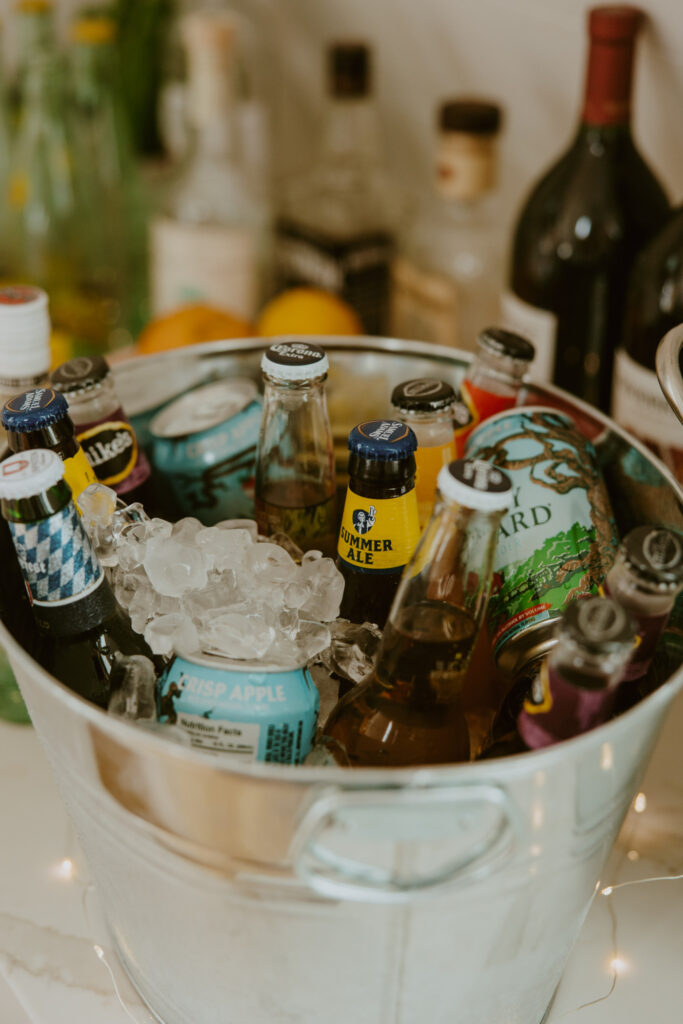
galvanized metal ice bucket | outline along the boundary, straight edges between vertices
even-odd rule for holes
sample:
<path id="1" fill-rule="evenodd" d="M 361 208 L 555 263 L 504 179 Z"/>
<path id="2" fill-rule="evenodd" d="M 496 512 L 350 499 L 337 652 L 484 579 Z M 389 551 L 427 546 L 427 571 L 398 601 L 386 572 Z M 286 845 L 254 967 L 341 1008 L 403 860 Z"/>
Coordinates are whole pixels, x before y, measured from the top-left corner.
<path id="1" fill-rule="evenodd" d="M 661 688 L 623 716 L 582 737 L 533 754 L 476 764 L 423 769 L 361 770 L 223 764 L 102 713 L 50 678 L 2 629 L 0 633 L 92 868 L 117 949 L 136 987 L 165 1024 L 235 1024 L 275 1022 L 346 1024 L 535 1024 L 542 1020 L 599 882 L 601 872 L 672 699 L 683 684 L 680 665 Z M 428 373 L 459 383 L 468 357 L 428 345 L 370 339 L 323 339 L 333 367 L 330 382 L 330 412 L 341 449 L 351 424 L 383 413 L 396 382 Z M 683 525 L 683 492 L 665 468 L 609 420 L 553 388 L 534 389 L 529 400 L 567 408 L 597 443 L 622 532 L 641 521 Z M 200 381 L 233 374 L 257 376 L 261 341 L 211 343 L 186 352 L 164 354 L 117 370 L 119 388 L 132 413 L 133 382 L 151 399 L 151 381 L 178 379 L 178 391 Z"/>

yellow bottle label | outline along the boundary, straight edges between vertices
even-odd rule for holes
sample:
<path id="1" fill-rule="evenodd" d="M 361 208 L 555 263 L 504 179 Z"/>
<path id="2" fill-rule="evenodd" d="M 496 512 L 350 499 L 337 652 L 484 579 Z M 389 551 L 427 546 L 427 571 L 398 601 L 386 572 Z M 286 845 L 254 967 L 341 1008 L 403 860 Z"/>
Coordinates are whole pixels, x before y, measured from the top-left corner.
<path id="1" fill-rule="evenodd" d="M 75 455 L 64 460 L 64 476 L 72 492 L 74 500 L 77 501 L 79 495 L 89 485 L 97 482 L 97 478 L 83 450 L 79 447 Z"/>
<path id="2" fill-rule="evenodd" d="M 420 532 L 416 492 L 414 488 L 399 497 L 385 499 L 372 499 L 359 496 L 348 487 L 338 542 L 338 555 L 345 562 L 361 571 L 391 571 L 405 566 L 410 559 L 417 544 Z"/>
<path id="3" fill-rule="evenodd" d="M 435 498 L 438 474 L 443 466 L 447 465 L 456 458 L 454 439 L 444 444 L 418 448 L 415 454 L 417 470 L 416 477 L 416 491 L 420 524 L 422 527 L 431 514 Z"/>

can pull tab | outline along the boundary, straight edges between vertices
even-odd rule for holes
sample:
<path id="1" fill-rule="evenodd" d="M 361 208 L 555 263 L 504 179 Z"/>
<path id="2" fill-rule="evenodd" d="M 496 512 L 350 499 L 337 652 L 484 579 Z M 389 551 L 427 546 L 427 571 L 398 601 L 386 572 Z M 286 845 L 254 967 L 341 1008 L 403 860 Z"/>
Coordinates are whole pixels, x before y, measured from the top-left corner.
<path id="1" fill-rule="evenodd" d="M 510 859 L 521 838 L 521 825 L 518 813 L 506 791 L 496 786 L 472 784 L 446 787 L 368 790 L 326 789 L 309 808 L 299 826 L 290 851 L 296 873 L 315 893 L 328 898 L 379 903 L 406 903 L 439 890 L 488 877 Z"/>

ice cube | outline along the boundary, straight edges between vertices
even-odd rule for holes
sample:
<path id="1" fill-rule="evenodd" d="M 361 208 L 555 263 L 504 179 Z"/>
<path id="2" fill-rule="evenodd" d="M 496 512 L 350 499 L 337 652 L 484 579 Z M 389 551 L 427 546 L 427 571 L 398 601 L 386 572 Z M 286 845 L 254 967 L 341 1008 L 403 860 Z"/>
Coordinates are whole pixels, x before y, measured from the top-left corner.
<path id="1" fill-rule="evenodd" d="M 264 539 L 263 537 L 262 542 L 272 543 L 282 548 L 286 551 L 295 562 L 301 562 L 303 555 L 301 548 L 284 532 L 277 532 Z"/>
<path id="2" fill-rule="evenodd" d="M 143 567 L 139 567 L 128 572 L 122 570 L 119 566 L 114 572 L 113 577 L 113 581 L 115 596 L 124 609 L 129 609 L 135 595 L 138 590 L 141 586 L 149 586 L 148 577 Z"/>
<path id="3" fill-rule="evenodd" d="M 311 659 L 329 646 L 331 641 L 331 636 L 329 628 L 321 623 L 309 621 L 302 621 L 297 634 L 297 643 L 304 661 Z"/>
<path id="4" fill-rule="evenodd" d="M 301 559 L 302 565 L 306 565 L 313 562 L 316 562 L 323 558 L 323 554 L 320 550 L 312 549 L 304 553 Z"/>
<path id="5" fill-rule="evenodd" d="M 226 610 L 238 600 L 238 593 L 235 582 L 235 574 L 231 571 L 227 571 L 208 581 L 204 588 L 185 592 L 182 597 L 182 606 L 186 614 L 194 620 L 198 620 L 210 613 L 214 613 L 218 610 Z"/>
<path id="6" fill-rule="evenodd" d="M 112 714 L 131 719 L 154 720 L 156 716 L 156 674 L 154 665 L 148 658 L 142 655 L 123 656 L 116 654 L 112 676 L 112 684 L 115 688 L 110 699 L 108 710 Z"/>
<path id="7" fill-rule="evenodd" d="M 369 674 L 372 669 L 382 635 L 381 631 L 376 625 L 366 622 L 361 625 L 352 623 L 347 620 L 340 619 L 333 623 L 331 628 L 332 636 L 330 647 L 330 667 L 342 677 L 354 683 L 359 683 Z"/>
<path id="8" fill-rule="evenodd" d="M 128 607 L 128 611 L 133 629 L 139 633 L 143 633 L 146 623 L 152 618 L 154 611 L 155 594 L 153 589 L 148 582 L 143 583 L 141 580 Z"/>
<path id="9" fill-rule="evenodd" d="M 128 572 L 140 566 L 144 558 L 146 546 L 144 523 L 132 523 L 126 525 L 122 530 L 118 539 L 117 545 L 118 563 L 122 570 Z"/>
<path id="10" fill-rule="evenodd" d="M 321 559 L 308 561 L 301 568 L 310 588 L 310 592 L 300 611 L 303 618 L 309 617 L 325 622 L 333 621 L 338 616 L 345 585 L 344 578 L 330 557 Z"/>
<path id="11" fill-rule="evenodd" d="M 255 521 L 246 519 L 233 519 L 222 521 L 216 524 L 216 528 L 222 530 L 244 530 L 248 532 L 252 542 L 256 542 L 258 538 L 258 529 Z"/>
<path id="12" fill-rule="evenodd" d="M 228 531 L 222 530 L 217 527 L 208 527 L 200 530 L 196 535 L 195 540 L 205 559 L 208 568 L 220 571 L 227 569 L 239 570 L 244 564 L 246 553 L 253 542 L 249 531 L 237 528 Z"/>
<path id="13" fill-rule="evenodd" d="M 161 594 L 178 598 L 187 590 L 203 588 L 207 581 L 207 570 L 200 551 L 194 546 L 179 542 L 171 537 L 155 535 L 147 543 L 143 563 L 152 586 Z"/>
<path id="14" fill-rule="evenodd" d="M 274 544 L 268 543 L 259 543 L 258 545 L 254 545 L 246 552 L 245 561 L 246 574 L 253 574 L 257 582 L 266 582 L 270 584 L 279 584 L 296 579 L 298 570 L 296 564 L 284 549 Z"/>
<path id="15" fill-rule="evenodd" d="M 199 642 L 197 631 L 191 619 L 180 611 L 153 617 L 145 627 L 144 638 L 154 653 L 168 658 L 175 652 L 180 651 L 189 653 L 198 650 Z"/>
<path id="16" fill-rule="evenodd" d="M 153 518 L 147 520 L 144 525 L 145 529 L 145 537 L 148 541 L 153 538 L 165 539 L 172 537 L 173 528 L 173 524 L 161 518 Z"/>
<path id="17" fill-rule="evenodd" d="M 118 560 L 114 534 L 114 518 L 117 500 L 116 492 L 101 483 L 93 483 L 82 491 L 78 499 L 78 506 L 81 512 L 81 520 L 91 539 L 95 550 L 102 565 L 106 567 L 111 567 L 117 564 Z"/>
<path id="18" fill-rule="evenodd" d="M 180 520 L 173 525 L 171 534 L 175 540 L 182 542 L 189 543 L 194 539 L 199 531 L 203 528 L 201 523 L 197 518 L 191 517 L 187 517 Z"/>
<path id="19" fill-rule="evenodd" d="M 214 653 L 232 658 L 249 660 L 263 658 L 275 637 L 275 629 L 266 623 L 263 617 L 238 608 L 212 617 L 200 626 L 200 640 L 202 649 L 209 653 Z"/>

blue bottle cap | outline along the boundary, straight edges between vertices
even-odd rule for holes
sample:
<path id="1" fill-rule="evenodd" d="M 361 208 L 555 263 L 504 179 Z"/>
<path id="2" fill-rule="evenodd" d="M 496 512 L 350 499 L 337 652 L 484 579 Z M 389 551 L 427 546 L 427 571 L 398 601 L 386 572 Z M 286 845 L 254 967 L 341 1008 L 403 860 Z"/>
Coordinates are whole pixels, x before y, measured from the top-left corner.
<path id="1" fill-rule="evenodd" d="M 381 461 L 401 460 L 410 456 L 417 448 L 417 438 L 413 431 L 404 423 L 394 420 L 378 420 L 361 423 L 352 430 L 348 439 L 348 447 L 351 452 L 365 458 Z"/>
<path id="2" fill-rule="evenodd" d="M 68 412 L 68 404 L 66 398 L 51 388 L 44 387 L 34 389 L 13 397 L 6 402 L 2 412 L 2 424 L 7 431 L 22 433 L 37 430 L 51 425 L 61 420 Z"/>

